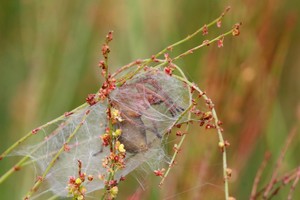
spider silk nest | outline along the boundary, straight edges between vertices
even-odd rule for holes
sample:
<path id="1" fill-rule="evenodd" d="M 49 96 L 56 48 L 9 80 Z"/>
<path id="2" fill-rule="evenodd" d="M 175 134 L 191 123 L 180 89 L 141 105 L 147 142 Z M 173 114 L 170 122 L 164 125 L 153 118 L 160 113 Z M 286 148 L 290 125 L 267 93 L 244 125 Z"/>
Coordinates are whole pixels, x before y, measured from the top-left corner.
<path id="1" fill-rule="evenodd" d="M 159 69 L 150 68 L 140 72 L 127 81 L 124 85 L 115 89 L 110 95 L 113 106 L 119 110 L 124 121 L 114 125 L 122 128 L 122 140 L 124 141 L 126 151 L 126 167 L 115 174 L 115 180 L 118 180 L 132 171 L 145 162 L 153 169 L 161 168 L 164 163 L 169 161 L 164 149 L 163 135 L 167 132 L 176 124 L 187 120 L 187 116 L 181 116 L 184 111 L 188 108 L 191 102 L 191 95 L 187 85 L 173 76 L 168 75 Z M 47 183 L 41 188 L 35 198 L 41 197 L 50 191 L 58 196 L 64 197 L 68 196 L 67 186 L 70 176 L 78 176 L 78 159 L 82 162 L 82 172 L 94 177 L 93 181 L 88 181 L 84 182 L 86 188 L 88 193 L 104 188 L 103 180 L 98 179 L 99 175 L 108 175 L 107 169 L 102 166 L 102 161 L 110 152 L 109 147 L 103 147 L 100 136 L 105 133 L 105 128 L 108 122 L 106 113 L 107 107 L 107 101 L 99 102 L 91 106 L 87 104 L 72 114 L 67 116 L 58 122 L 42 129 L 33 137 L 13 152 L 13 155 L 29 156 L 31 160 L 37 167 L 37 175 L 42 174 L 46 169 L 59 149 L 64 146 L 68 137 L 79 127 L 78 131 L 68 144 L 68 150 L 60 154 L 58 159 L 50 170 L 45 179 Z M 146 143 L 146 147 L 141 148 L 140 143 Z M 120 73 L 119 76 L 130 73 L 128 70 L 124 73 Z M 90 111 L 84 121 L 83 119 L 88 110 Z M 126 144 L 128 144 L 128 149 L 126 149 Z"/>

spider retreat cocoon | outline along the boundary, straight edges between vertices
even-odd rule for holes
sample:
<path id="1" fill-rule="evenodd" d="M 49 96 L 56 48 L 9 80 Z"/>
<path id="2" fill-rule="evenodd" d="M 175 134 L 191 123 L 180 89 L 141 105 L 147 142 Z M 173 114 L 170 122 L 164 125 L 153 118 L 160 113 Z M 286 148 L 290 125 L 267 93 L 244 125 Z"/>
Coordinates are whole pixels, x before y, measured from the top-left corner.
<path id="1" fill-rule="evenodd" d="M 188 108 L 190 100 L 189 93 L 185 83 L 167 74 L 162 70 L 149 68 L 148 70 L 140 72 L 134 76 L 121 86 L 116 88 L 110 95 L 113 108 L 121 113 L 115 113 L 120 119 L 113 125 L 117 129 L 114 133 L 115 137 L 119 137 L 120 144 L 118 148 L 120 152 L 126 153 L 125 166 L 122 170 L 118 170 L 115 176 L 115 180 L 119 180 L 126 175 L 145 162 L 149 163 L 153 169 L 159 167 L 165 155 L 162 145 L 162 139 L 165 133 L 170 130 L 181 117 L 181 121 L 186 119 L 180 115 Z M 98 102 L 92 106 L 86 105 L 67 116 L 51 128 L 47 127 L 39 131 L 38 135 L 42 135 L 40 142 L 32 141 L 27 143 L 15 150 L 14 154 L 26 156 L 30 157 L 38 167 L 39 172 L 43 173 L 51 162 L 58 151 L 64 146 L 64 150 L 59 156 L 45 178 L 47 182 L 47 186 L 40 189 L 42 193 L 50 191 L 59 196 L 68 196 L 69 194 L 66 188 L 71 177 L 78 177 L 78 161 L 81 162 L 81 173 L 87 177 L 93 177 L 83 182 L 79 179 L 75 179 L 73 186 L 80 182 L 80 187 L 84 188 L 84 192 L 87 193 L 104 188 L 103 177 L 108 176 L 107 170 L 103 165 L 103 159 L 110 154 L 109 147 L 104 147 L 101 138 L 105 134 L 105 130 L 108 122 L 106 112 L 108 104 L 105 100 L 104 102 Z M 74 136 L 71 140 L 66 142 L 72 133 Z"/>

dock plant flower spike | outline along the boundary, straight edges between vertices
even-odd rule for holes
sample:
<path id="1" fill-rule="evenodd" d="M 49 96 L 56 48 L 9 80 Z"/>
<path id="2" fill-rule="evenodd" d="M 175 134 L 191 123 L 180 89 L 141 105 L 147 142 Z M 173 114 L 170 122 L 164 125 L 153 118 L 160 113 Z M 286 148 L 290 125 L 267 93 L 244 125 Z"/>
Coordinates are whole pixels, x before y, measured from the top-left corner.
<path id="1" fill-rule="evenodd" d="M 224 196 L 226 200 L 235 199 L 229 195 L 228 181 L 232 171 L 227 165 L 226 152 L 229 142 L 223 139 L 221 124 L 217 116 L 212 100 L 195 84 L 187 79 L 181 68 L 175 62 L 180 59 L 203 47 L 215 45 L 220 48 L 226 45 L 226 37 L 240 35 L 240 24 L 235 24 L 231 29 L 212 39 L 207 39 L 213 31 L 209 30 L 214 27 L 220 30 L 222 20 L 229 9 L 228 7 L 219 17 L 210 23 L 204 25 L 196 31 L 185 38 L 171 45 L 147 59 L 140 59 L 123 66 L 114 73 L 110 73 L 109 68 L 110 43 L 113 39 L 113 31 L 109 32 L 101 49 L 103 58 L 98 64 L 105 81 L 102 86 L 95 94 L 87 94 L 86 103 L 41 126 L 34 129 L 2 153 L 0 159 L 13 155 L 24 156 L 13 167 L 0 177 L 0 184 L 16 171 L 22 170 L 25 165 L 34 164 L 38 167 L 38 175 L 34 184 L 23 199 L 42 199 L 47 192 L 52 194 L 51 199 L 63 197 L 71 197 L 77 200 L 86 199 L 88 193 L 98 190 L 103 189 L 102 199 L 116 199 L 121 192 L 118 187 L 119 181 L 126 181 L 125 176 L 145 162 L 151 165 L 154 176 L 161 178 L 160 185 L 164 183 L 170 172 L 183 143 L 187 135 L 189 126 L 202 126 L 206 129 L 214 129 L 220 141 L 216 141 L 216 148 L 220 148 L 223 159 Z M 196 46 L 176 56 L 172 56 L 172 49 L 196 36 L 201 35 L 206 38 Z M 181 140 L 173 147 L 174 152 L 172 156 L 167 156 L 163 147 L 163 142 L 166 134 L 170 134 L 172 129 L 175 135 Z"/>

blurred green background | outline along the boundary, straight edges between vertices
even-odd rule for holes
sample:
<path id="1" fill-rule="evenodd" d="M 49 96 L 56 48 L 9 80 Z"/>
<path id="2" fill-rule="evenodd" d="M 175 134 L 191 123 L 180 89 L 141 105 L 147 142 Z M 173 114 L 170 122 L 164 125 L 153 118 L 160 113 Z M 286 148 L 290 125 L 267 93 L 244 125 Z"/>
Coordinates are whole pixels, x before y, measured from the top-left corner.
<path id="1" fill-rule="evenodd" d="M 199 85 L 213 100 L 220 118 L 224 122 L 225 136 L 230 142 L 228 166 L 233 169 L 233 175 L 230 181 L 230 193 L 238 199 L 249 199 L 254 178 L 266 151 L 271 151 L 272 157 L 266 168 L 261 183 L 257 186 L 261 188 L 268 183 L 279 154 L 291 129 L 299 123 L 299 113 L 300 81 L 300 46 L 299 1 L 259 0 L 230 1 L 168 0 L 113 0 L 60 1 L 56 0 L 1 0 L 0 5 L 0 138 L 0 148 L 1 152 L 30 130 L 83 103 L 87 95 L 97 90 L 102 81 L 97 65 L 101 54 L 101 45 L 108 30 L 114 30 L 114 40 L 111 45 L 110 63 L 111 71 L 138 58 L 147 58 L 168 45 L 175 42 L 219 16 L 228 4 L 233 8 L 223 21 L 223 29 L 210 29 L 208 38 L 212 38 L 228 30 L 237 22 L 242 22 L 241 35 L 236 38 L 230 37 L 225 39 L 224 48 L 218 49 L 215 44 L 200 50 L 178 62 L 190 79 Z M 143 191 L 133 176 L 129 177 L 127 182 L 121 183 L 119 199 L 223 199 L 222 168 L 221 155 L 217 147 L 217 136 L 195 127 L 188 137 L 178 160 L 178 164 L 171 173 L 162 189 L 157 188 L 158 179 L 149 174 Z M 32 171 L 23 169 L 0 186 L 0 199 L 21 199 L 32 185 L 35 178 Z M 298 153 L 300 149 L 298 131 L 279 170 L 279 176 L 299 166 L 300 160 Z M 205 39 L 200 36 L 174 50 L 174 55 L 201 43 Z M 15 161 L 13 157 L 0 162 L 0 175 L 9 169 Z M 287 185 L 281 189 L 274 199 L 286 199 L 291 186 Z M 296 186 L 295 199 L 300 198 L 300 186 Z"/>

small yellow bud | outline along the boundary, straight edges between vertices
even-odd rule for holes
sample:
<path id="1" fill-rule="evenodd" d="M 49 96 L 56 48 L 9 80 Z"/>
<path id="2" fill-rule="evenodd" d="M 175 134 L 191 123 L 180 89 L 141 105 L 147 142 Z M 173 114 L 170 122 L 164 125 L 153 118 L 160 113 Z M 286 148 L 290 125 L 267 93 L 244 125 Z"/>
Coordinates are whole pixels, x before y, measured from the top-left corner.
<path id="1" fill-rule="evenodd" d="M 220 148 L 224 148 L 225 144 L 223 142 L 219 142 L 218 144 Z"/>
<path id="2" fill-rule="evenodd" d="M 120 144 L 118 148 L 119 152 L 123 153 L 126 152 L 125 147 L 124 149 L 124 144 Z"/>
<path id="3" fill-rule="evenodd" d="M 88 180 L 91 181 L 94 179 L 93 175 L 88 175 Z"/>
<path id="4" fill-rule="evenodd" d="M 79 185 L 80 184 L 82 183 L 82 180 L 79 178 L 78 177 L 75 181 L 75 183 Z"/>
<path id="5" fill-rule="evenodd" d="M 83 195 L 79 195 L 79 197 L 78 195 L 76 199 L 79 200 L 83 200 L 84 198 L 84 196 Z"/>
<path id="6" fill-rule="evenodd" d="M 124 120 L 121 118 L 121 114 L 120 111 L 114 108 L 112 108 L 111 111 L 111 115 L 112 119 L 117 120 L 117 121 L 121 122 Z"/>
<path id="7" fill-rule="evenodd" d="M 118 192 L 118 188 L 119 187 L 115 186 L 111 188 L 110 191 L 111 196 L 114 198 L 117 196 Z"/>
<path id="8" fill-rule="evenodd" d="M 121 129 L 118 129 L 112 133 L 114 137 L 119 137 L 121 135 L 122 131 Z"/>

